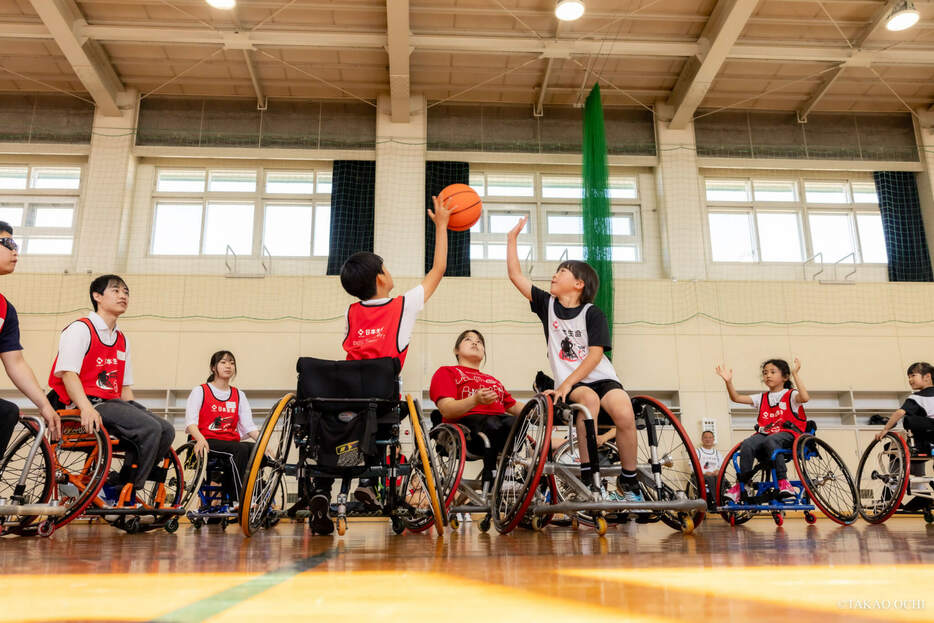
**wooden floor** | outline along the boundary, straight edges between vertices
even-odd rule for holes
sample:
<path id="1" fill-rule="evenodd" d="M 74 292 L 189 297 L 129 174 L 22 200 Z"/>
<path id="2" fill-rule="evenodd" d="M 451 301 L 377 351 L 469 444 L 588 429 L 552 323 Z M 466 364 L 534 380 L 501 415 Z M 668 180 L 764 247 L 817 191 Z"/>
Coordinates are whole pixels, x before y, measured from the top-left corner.
<path id="1" fill-rule="evenodd" d="M 810 528 L 802 519 L 789 517 L 781 529 L 766 518 L 733 529 L 717 518 L 704 523 L 695 535 L 684 537 L 661 524 L 612 527 L 603 539 L 587 529 L 548 528 L 540 534 L 519 530 L 508 536 L 482 533 L 471 523 L 440 539 L 434 534 L 393 536 L 386 521 L 352 521 L 345 537 L 311 537 L 303 524 L 286 523 L 246 540 L 234 525 L 223 531 L 215 525 L 196 531 L 185 523 L 174 536 L 161 531 L 129 536 L 107 526 L 71 525 L 48 539 L 0 538 L 0 621 L 317 621 L 518 622 L 583 621 L 822 621 L 934 621 L 934 530 L 918 518 L 894 518 L 884 525 L 842 527 L 822 518 Z"/>

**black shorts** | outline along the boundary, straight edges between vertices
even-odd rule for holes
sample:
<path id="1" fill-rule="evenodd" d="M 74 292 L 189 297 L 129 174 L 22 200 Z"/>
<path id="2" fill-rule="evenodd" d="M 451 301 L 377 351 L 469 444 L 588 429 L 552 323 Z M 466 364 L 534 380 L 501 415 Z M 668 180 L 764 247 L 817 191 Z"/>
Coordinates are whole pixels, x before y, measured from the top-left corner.
<path id="1" fill-rule="evenodd" d="M 600 401 L 606 394 L 615 389 L 624 390 L 623 386 L 619 381 L 612 379 L 604 379 L 588 383 L 582 382 L 575 383 L 572 387 L 569 395 L 579 387 L 587 387 L 591 389 L 597 394 Z"/>

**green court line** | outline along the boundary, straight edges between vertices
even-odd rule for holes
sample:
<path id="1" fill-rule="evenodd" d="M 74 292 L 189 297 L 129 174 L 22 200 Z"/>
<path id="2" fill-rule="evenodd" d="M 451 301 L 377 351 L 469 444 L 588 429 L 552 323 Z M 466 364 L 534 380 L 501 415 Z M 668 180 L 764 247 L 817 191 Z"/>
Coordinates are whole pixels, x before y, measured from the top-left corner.
<path id="1" fill-rule="evenodd" d="M 323 552 L 300 560 L 287 566 L 271 571 L 252 579 L 212 595 L 153 619 L 148 623 L 199 623 L 233 607 L 337 556 L 339 551 L 335 548 L 331 548 Z"/>

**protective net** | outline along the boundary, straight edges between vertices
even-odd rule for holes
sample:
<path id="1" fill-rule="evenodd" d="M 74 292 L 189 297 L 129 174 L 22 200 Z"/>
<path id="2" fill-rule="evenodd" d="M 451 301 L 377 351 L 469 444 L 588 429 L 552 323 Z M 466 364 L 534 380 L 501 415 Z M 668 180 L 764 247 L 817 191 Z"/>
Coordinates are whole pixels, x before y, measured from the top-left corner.
<path id="1" fill-rule="evenodd" d="M 582 208 L 584 248 L 586 261 L 595 269 L 600 281 L 600 286 L 594 302 L 605 314 L 612 333 L 614 314 L 614 298 L 612 252 L 611 246 L 612 238 L 608 189 L 608 168 L 606 138 L 599 85 L 595 85 L 587 99 L 584 111 L 583 136 L 583 189 Z"/>
<path id="2" fill-rule="evenodd" d="M 881 214 L 888 258 L 889 281 L 930 281 L 934 280 L 921 211 L 917 185 L 915 175 L 910 172 L 883 171 L 873 173 Z"/>

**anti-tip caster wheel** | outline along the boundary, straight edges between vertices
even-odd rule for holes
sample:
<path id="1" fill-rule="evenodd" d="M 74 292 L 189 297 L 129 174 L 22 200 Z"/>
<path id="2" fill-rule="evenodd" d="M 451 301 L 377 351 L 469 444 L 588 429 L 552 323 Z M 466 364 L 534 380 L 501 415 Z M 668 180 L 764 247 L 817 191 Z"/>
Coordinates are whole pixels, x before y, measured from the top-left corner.
<path id="1" fill-rule="evenodd" d="M 451 516 L 448 523 L 449 527 L 453 530 L 458 530 L 460 526 L 460 522 L 458 518 L 455 516 Z"/>
<path id="2" fill-rule="evenodd" d="M 164 528 L 166 532 L 171 534 L 176 532 L 179 527 L 179 522 L 177 517 L 172 517 L 165 523 Z"/>
<path id="3" fill-rule="evenodd" d="M 692 517 L 687 516 L 682 519 L 681 524 L 681 531 L 683 535 L 688 535 L 692 534 L 695 528 L 695 525 Z"/>
<path id="4" fill-rule="evenodd" d="M 783 513 L 777 511 L 772 513 L 772 517 L 776 525 L 780 527 L 783 525 L 784 519 Z"/>
<path id="5" fill-rule="evenodd" d="M 594 521 L 594 527 L 596 532 L 598 536 L 603 536 L 606 534 L 608 526 L 605 518 L 601 516 L 597 516 Z"/>
<path id="6" fill-rule="evenodd" d="M 405 523 L 400 517 L 393 516 L 391 519 L 391 527 L 393 532 L 398 535 L 402 534 L 405 530 Z"/>
<path id="7" fill-rule="evenodd" d="M 539 532 L 543 530 L 544 526 L 542 517 L 538 515 L 534 515 L 531 520 L 531 527 L 533 531 Z"/>
<path id="8" fill-rule="evenodd" d="M 491 525 L 491 517 L 487 514 L 479 523 L 479 528 L 482 533 L 486 533 L 490 531 Z"/>
<path id="9" fill-rule="evenodd" d="M 126 518 L 123 524 L 123 529 L 129 534 L 137 534 L 140 530 L 140 521 L 139 517 L 134 516 Z"/>
<path id="10" fill-rule="evenodd" d="M 805 520 L 808 525 L 812 525 L 815 524 L 817 519 L 815 515 L 809 511 L 805 511 L 804 516 Z"/>
<path id="11" fill-rule="evenodd" d="M 37 528 L 37 532 L 40 537 L 47 537 L 51 536 L 55 529 L 54 521 L 47 519 L 38 524 Z M 0 526 L 0 530 L 3 528 Z M 0 533 L 2 535 L 2 530 Z"/>

